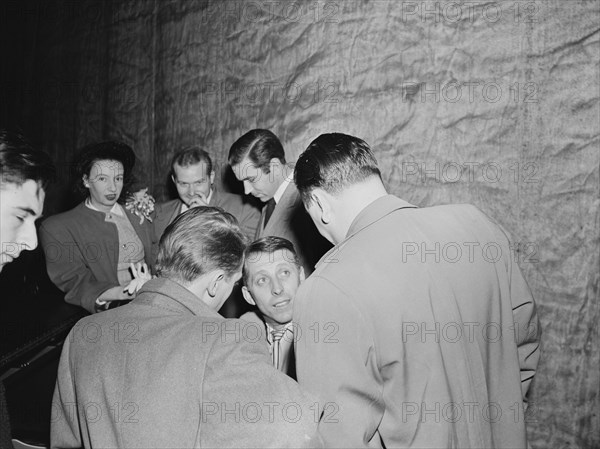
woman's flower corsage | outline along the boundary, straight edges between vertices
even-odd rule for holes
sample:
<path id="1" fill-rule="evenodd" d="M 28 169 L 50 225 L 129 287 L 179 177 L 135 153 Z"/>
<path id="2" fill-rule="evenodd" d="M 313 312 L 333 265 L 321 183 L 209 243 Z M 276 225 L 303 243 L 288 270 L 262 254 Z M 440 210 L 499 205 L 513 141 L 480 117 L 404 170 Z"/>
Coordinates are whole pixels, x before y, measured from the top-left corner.
<path id="1" fill-rule="evenodd" d="M 147 193 L 148 187 L 131 194 L 127 199 L 125 207 L 131 212 L 140 218 L 140 225 L 143 224 L 144 220 L 145 219 L 152 223 L 151 215 L 154 210 L 155 199 Z"/>

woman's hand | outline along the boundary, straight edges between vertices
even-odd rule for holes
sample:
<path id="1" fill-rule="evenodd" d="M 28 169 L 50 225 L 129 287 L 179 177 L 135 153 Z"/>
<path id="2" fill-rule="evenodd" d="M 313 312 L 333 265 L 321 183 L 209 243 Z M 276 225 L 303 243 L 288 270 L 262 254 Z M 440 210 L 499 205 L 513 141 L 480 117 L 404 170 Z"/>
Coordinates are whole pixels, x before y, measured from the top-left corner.
<path id="1" fill-rule="evenodd" d="M 138 292 L 141 288 L 147 281 L 152 279 L 150 272 L 146 263 L 139 263 L 135 264 L 131 263 L 130 268 L 134 279 L 123 289 L 123 292 L 127 292 L 129 295 L 133 295 Z"/>

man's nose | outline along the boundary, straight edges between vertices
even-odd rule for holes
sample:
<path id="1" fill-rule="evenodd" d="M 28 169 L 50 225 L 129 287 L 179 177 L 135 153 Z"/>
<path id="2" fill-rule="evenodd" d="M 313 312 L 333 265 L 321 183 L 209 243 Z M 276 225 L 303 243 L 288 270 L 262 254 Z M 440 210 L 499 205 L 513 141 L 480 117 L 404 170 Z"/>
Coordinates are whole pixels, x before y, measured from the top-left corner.
<path id="1" fill-rule="evenodd" d="M 248 195 L 249 194 L 251 193 L 253 189 L 251 184 L 250 182 L 245 180 L 244 182 L 243 180 L 244 189 L 244 193 Z"/>
<path id="2" fill-rule="evenodd" d="M 37 232 L 36 227 L 34 222 L 26 224 L 19 236 L 19 244 L 23 250 L 33 250 L 37 247 L 38 243 Z"/>
<path id="3" fill-rule="evenodd" d="M 278 295 L 282 293 L 283 289 L 281 282 L 276 278 L 273 280 L 272 287 L 272 294 L 274 295 Z"/>

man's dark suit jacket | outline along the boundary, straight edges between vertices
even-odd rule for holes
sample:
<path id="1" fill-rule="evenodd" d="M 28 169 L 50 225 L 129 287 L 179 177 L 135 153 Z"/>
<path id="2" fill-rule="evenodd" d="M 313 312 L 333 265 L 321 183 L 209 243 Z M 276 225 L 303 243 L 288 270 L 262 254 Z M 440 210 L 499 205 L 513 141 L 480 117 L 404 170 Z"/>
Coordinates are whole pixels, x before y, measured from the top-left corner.
<path id="1" fill-rule="evenodd" d="M 262 210 L 258 228 L 255 235 L 256 239 L 267 236 L 276 236 L 288 239 L 293 243 L 307 277 L 313 271 L 316 264 L 324 253 L 331 248 L 331 244 L 321 236 L 305 209 L 296 186 L 292 180 L 277 203 L 266 226 L 263 225 L 265 216 L 266 206 Z"/>
<path id="2" fill-rule="evenodd" d="M 241 196 L 213 189 L 210 201 L 208 206 L 218 207 L 231 214 L 238 220 L 242 232 L 250 239 L 252 239 L 256 231 L 260 217 L 260 211 L 253 205 L 245 201 Z M 167 226 L 179 215 L 183 202 L 179 199 L 175 199 L 156 205 L 155 210 L 153 223 L 154 227 L 153 244 L 154 242 L 154 257 L 157 257 L 158 244 L 159 240 Z"/>

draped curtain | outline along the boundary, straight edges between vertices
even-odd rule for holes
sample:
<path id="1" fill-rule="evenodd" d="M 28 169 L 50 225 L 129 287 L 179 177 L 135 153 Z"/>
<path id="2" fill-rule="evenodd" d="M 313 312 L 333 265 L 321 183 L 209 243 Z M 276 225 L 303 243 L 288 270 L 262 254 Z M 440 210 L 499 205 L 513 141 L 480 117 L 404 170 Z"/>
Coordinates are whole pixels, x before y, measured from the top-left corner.
<path id="1" fill-rule="evenodd" d="M 537 299 L 543 331 L 542 360 L 533 386 L 527 418 L 534 447 L 596 447 L 600 444 L 598 335 L 600 94 L 599 90 L 600 12 L 596 1 L 411 2 L 407 1 L 205 1 L 117 0 L 43 1 L 4 1 L 1 21 L 3 55 L 0 111 L 3 122 L 19 127 L 52 155 L 59 166 L 61 183 L 48 194 L 47 212 L 66 208 L 63 198 L 75 148 L 100 139 L 121 139 L 133 146 L 138 158 L 137 175 L 140 187 L 146 186 L 161 201 L 169 196 L 168 171 L 170 158 L 177 149 L 193 144 L 205 147 L 215 160 L 219 188 L 240 191 L 225 163 L 230 145 L 242 134 L 255 127 L 272 129 L 280 138 L 292 163 L 312 139 L 324 132 L 338 131 L 360 136 L 374 147 L 388 191 L 421 206 L 450 203 L 473 203 L 494 218 L 512 235 L 514 252 Z"/>

